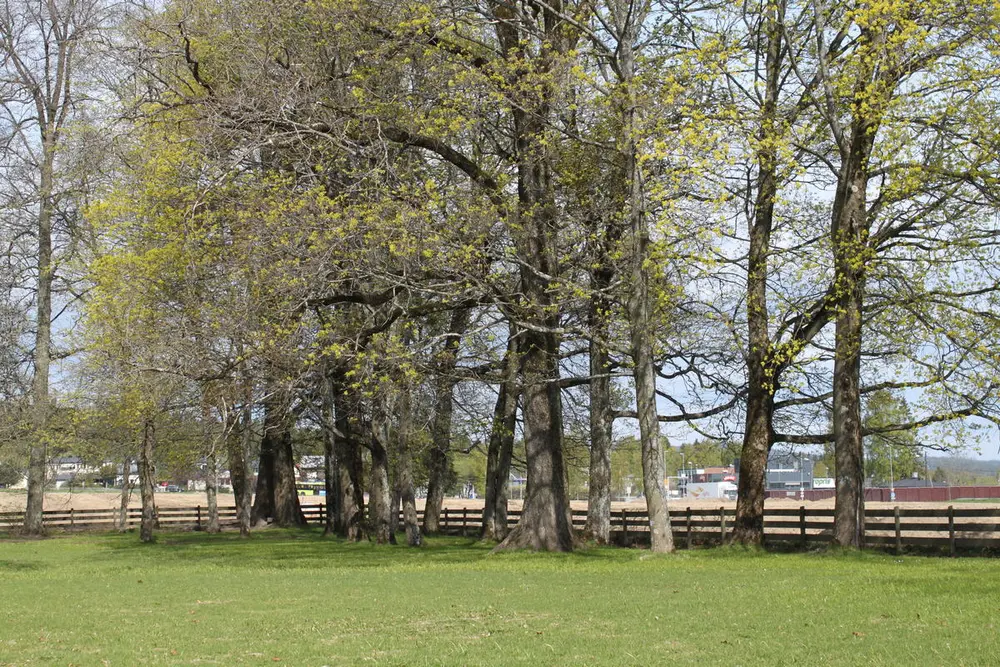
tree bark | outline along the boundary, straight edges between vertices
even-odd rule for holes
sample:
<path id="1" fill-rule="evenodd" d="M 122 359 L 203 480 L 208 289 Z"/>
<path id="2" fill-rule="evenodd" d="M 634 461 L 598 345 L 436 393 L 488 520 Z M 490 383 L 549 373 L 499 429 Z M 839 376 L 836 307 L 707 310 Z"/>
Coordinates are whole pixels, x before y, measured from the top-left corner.
<path id="1" fill-rule="evenodd" d="M 294 419 L 286 402 L 279 397 L 272 396 L 265 401 L 264 431 L 261 442 L 257 482 L 251 520 L 254 525 L 262 525 L 272 518 L 274 525 L 281 527 L 302 526 L 306 524 L 297 493 L 295 480 L 294 457 L 291 441 L 291 431 Z"/>
<path id="2" fill-rule="evenodd" d="M 736 513 L 733 540 L 744 545 L 762 545 L 764 540 L 764 509 L 767 461 L 773 442 L 774 397 L 777 390 L 779 368 L 773 363 L 773 347 L 768 328 L 770 318 L 767 301 L 768 258 L 777 190 L 777 105 L 781 73 L 781 26 L 783 22 L 783 2 L 769 1 L 765 9 L 765 32 L 767 40 L 765 63 L 765 94 L 759 131 L 757 156 L 758 170 L 754 217 L 750 227 L 750 244 L 747 275 L 748 379 L 746 415 L 744 438 L 741 451 Z"/>
<path id="3" fill-rule="evenodd" d="M 219 520 L 218 504 L 217 500 L 218 488 L 218 465 L 217 448 L 213 437 L 206 458 L 206 472 L 205 481 L 206 485 L 207 519 L 206 532 L 211 533 L 217 533 L 221 531 Z"/>
<path id="4" fill-rule="evenodd" d="M 155 434 L 153 418 L 147 417 L 143 421 L 139 459 L 139 468 L 141 503 L 140 541 L 147 543 L 154 541 L 153 533 L 157 519 L 156 515 L 154 491 L 155 473 L 153 460 L 154 456 L 154 440 Z"/>
<path id="5" fill-rule="evenodd" d="M 128 529 L 128 506 L 131 498 L 132 486 L 130 475 L 132 460 L 130 456 L 125 456 L 123 463 L 123 474 L 122 491 L 120 499 L 119 510 L 116 519 L 116 528 L 118 532 L 126 532 Z"/>
<path id="6" fill-rule="evenodd" d="M 864 273 L 864 256 L 867 251 L 866 191 L 868 158 L 871 148 L 871 140 L 867 124 L 857 123 L 854 130 L 853 149 L 842 170 L 843 175 L 834 209 L 833 242 L 835 259 L 837 306 L 833 395 L 833 422 L 835 443 L 836 487 L 834 542 L 841 546 L 859 548 L 863 546 L 864 518 L 864 486 L 860 383 Z"/>
<path id="7" fill-rule="evenodd" d="M 44 535 L 43 508 L 47 458 L 47 429 L 50 409 L 49 382 L 51 359 L 51 335 L 53 270 L 52 259 L 52 226 L 56 129 L 53 125 L 45 123 L 44 117 L 39 117 L 42 127 L 42 158 L 39 195 L 40 201 L 37 223 L 37 278 L 35 336 L 33 357 L 32 400 L 32 426 L 27 485 L 27 498 L 23 532 L 27 535 Z"/>
<path id="8" fill-rule="evenodd" d="M 512 325 L 503 364 L 503 376 L 493 414 L 493 421 L 487 451 L 487 465 L 485 499 L 482 522 L 482 539 L 501 542 L 508 534 L 508 517 L 507 510 L 509 479 L 512 458 L 518 399 L 517 376 L 519 371 L 516 331 Z"/>
<path id="9" fill-rule="evenodd" d="M 511 86 L 531 89 L 511 110 L 517 167 L 518 210 L 508 221 L 514 231 L 524 303 L 517 306 L 524 330 L 521 366 L 525 449 L 527 461 L 527 490 L 520 521 L 496 549 L 529 548 L 554 551 L 571 551 L 574 541 L 563 457 L 562 410 L 558 365 L 559 347 L 560 304 L 555 298 L 553 280 L 559 277 L 559 213 L 553 180 L 552 147 L 547 134 L 562 61 L 556 62 L 575 47 L 575 33 L 563 22 L 561 0 L 553 0 L 538 11 L 541 34 L 537 36 L 521 28 L 510 4 L 498 2 L 491 4 L 502 54 L 509 59 L 531 59 L 532 86 L 523 86 L 522 73 L 525 68 L 512 68 Z M 537 53 L 524 46 L 537 38 Z"/>
<path id="10" fill-rule="evenodd" d="M 666 553 L 675 550 L 664 486 L 663 454 L 660 442 L 656 401 L 656 374 L 653 357 L 652 306 L 648 263 L 651 259 L 649 229 L 645 204 L 644 177 L 639 160 L 638 109 L 633 88 L 635 65 L 633 46 L 643 14 L 629 5 L 618 12 L 623 29 L 618 48 L 624 106 L 621 110 L 625 140 L 623 148 L 625 171 L 629 188 L 628 208 L 632 240 L 631 275 L 631 290 L 628 301 L 631 353 L 633 361 L 636 403 L 642 455 L 643 484 L 650 529 L 652 551 Z"/>
<path id="11" fill-rule="evenodd" d="M 610 357 L 608 348 L 611 301 L 606 292 L 614 276 L 613 264 L 609 257 L 611 250 L 610 246 L 616 244 L 618 235 L 608 232 L 608 238 L 600 246 L 598 262 L 599 266 L 591 273 L 591 286 L 593 293 L 590 304 L 589 325 L 591 338 L 589 342 L 590 396 L 589 416 L 590 438 L 588 499 L 586 534 L 598 544 L 607 544 L 610 540 L 611 494 L 611 461 L 613 426 L 613 418 L 611 398 Z M 618 228 L 617 224 L 611 223 L 612 228 Z"/>
<path id="12" fill-rule="evenodd" d="M 878 125 L 870 119 L 878 115 L 873 112 L 884 93 L 882 81 L 872 88 L 872 80 L 879 78 L 877 58 L 873 56 L 862 60 L 855 83 L 850 134 L 842 160 L 834 203 L 831 227 L 831 241 L 835 269 L 836 321 L 833 393 L 833 418 L 836 471 L 836 496 L 834 514 L 834 543 L 844 547 L 861 548 L 864 542 L 864 482 L 861 401 L 861 356 L 865 267 L 870 258 L 867 200 L 868 170 Z M 861 45 L 870 46 L 874 41 L 883 42 L 885 38 L 880 27 L 864 28 L 858 38 Z"/>
<path id="13" fill-rule="evenodd" d="M 349 417 L 349 402 L 340 384 L 336 383 L 333 397 L 336 416 L 335 424 L 337 431 L 344 435 L 337 440 L 336 452 L 339 466 L 340 508 L 341 536 L 352 541 L 358 541 L 364 539 L 364 503 L 361 453 L 354 427 Z"/>
<path id="14" fill-rule="evenodd" d="M 433 534 L 439 531 L 440 514 L 447 485 L 452 481 L 450 456 L 451 426 L 453 414 L 453 394 L 456 381 L 454 373 L 458 358 L 458 352 L 462 337 L 468 327 L 470 312 L 468 308 L 459 308 L 453 311 L 443 349 L 439 353 L 435 362 L 436 405 L 432 428 L 432 441 L 427 457 L 428 478 L 427 497 L 425 502 L 424 523 L 423 529 L 426 534 Z"/>
<path id="15" fill-rule="evenodd" d="M 335 388 L 332 378 L 325 378 L 322 394 L 323 405 L 324 467 L 326 497 L 325 498 L 325 516 L 324 535 L 330 535 L 339 534 L 342 529 L 341 521 L 342 517 L 340 506 L 340 467 L 337 456 L 337 440 L 336 415 L 333 392 Z"/>
<path id="16" fill-rule="evenodd" d="M 392 510 L 391 493 L 389 478 L 389 461 L 388 452 L 383 442 L 384 428 L 371 424 L 372 431 L 370 436 L 371 470 L 369 496 L 369 522 L 372 539 L 378 544 L 395 543 L 395 537 L 391 530 L 390 514 Z"/>
<path id="17" fill-rule="evenodd" d="M 236 507 L 237 516 L 241 537 L 249 537 L 251 525 L 251 508 L 252 504 L 251 487 L 247 467 L 247 461 L 252 432 L 252 419 L 250 398 L 248 394 L 237 423 L 227 430 L 226 438 L 229 462 L 230 475 Z"/>

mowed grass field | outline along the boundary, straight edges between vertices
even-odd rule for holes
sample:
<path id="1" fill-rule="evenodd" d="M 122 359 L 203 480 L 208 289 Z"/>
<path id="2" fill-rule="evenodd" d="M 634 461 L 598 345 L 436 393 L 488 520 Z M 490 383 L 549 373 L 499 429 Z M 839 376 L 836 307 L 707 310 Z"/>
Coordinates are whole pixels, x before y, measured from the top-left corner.
<path id="1" fill-rule="evenodd" d="M 343 543 L 312 532 L 268 530 L 242 541 L 234 534 L 161 533 L 156 544 L 141 546 L 136 535 L 73 535 L 40 540 L 0 541 L 0 665 L 189 665 L 194 664 L 385 665 L 641 665 L 664 664 L 745 665 L 1000 665 L 1000 560 L 966 558 L 952 559 L 863 553 L 780 554 L 709 548 L 660 557 L 635 549 L 587 549 L 571 554 L 489 554 L 489 546 L 457 538 L 432 539 L 421 549 Z"/>

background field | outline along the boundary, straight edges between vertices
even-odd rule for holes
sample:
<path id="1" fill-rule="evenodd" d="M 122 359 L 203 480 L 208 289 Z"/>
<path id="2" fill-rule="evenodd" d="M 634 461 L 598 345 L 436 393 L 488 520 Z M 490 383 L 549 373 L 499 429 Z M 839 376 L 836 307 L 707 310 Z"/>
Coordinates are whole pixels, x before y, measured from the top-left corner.
<path id="1" fill-rule="evenodd" d="M 45 494 L 44 505 L 45 510 L 113 509 L 118 507 L 121 495 L 116 489 L 104 492 L 98 491 L 76 492 L 50 492 Z M 156 504 L 161 507 L 206 507 L 205 493 L 191 492 L 177 493 L 156 493 Z M 735 507 L 735 501 L 684 499 L 670 501 L 671 509 L 682 509 L 686 507 L 701 508 Z M 800 501 L 796 499 L 767 499 L 766 507 L 798 507 L 802 505 L 818 508 L 833 508 L 834 498 L 814 501 Z M 23 511 L 25 504 L 25 493 L 18 491 L 0 491 L 0 511 Z M 872 508 L 891 507 L 897 504 L 910 509 L 945 507 L 952 504 L 970 501 L 955 500 L 950 503 L 890 503 L 868 502 L 865 507 Z M 453 508 L 469 507 L 482 510 L 483 500 L 447 498 L 444 505 Z M 640 498 L 628 503 L 613 502 L 613 508 L 645 508 L 645 502 Z M 300 501 L 304 504 L 319 504 L 325 501 L 322 496 L 301 496 Z M 232 494 L 219 494 L 219 506 L 233 506 Z M 976 507 L 1000 507 L 1000 501 L 976 501 Z M 138 492 L 132 494 L 130 507 L 140 507 Z M 573 508 L 586 509 L 586 502 L 573 501 Z M 520 509 L 520 501 L 512 500 L 509 507 Z M 423 499 L 417 499 L 417 507 L 423 509 Z"/>
<path id="2" fill-rule="evenodd" d="M 232 535 L 162 534 L 157 544 L 143 547 L 134 535 L 78 535 L 45 540 L 0 542 L 0 572 L 5 603 L 0 607 L 0 665 L 375 664 L 551 664 L 900 665 L 994 665 L 1000 662 L 1000 561 L 984 559 L 899 558 L 869 553 L 771 554 L 730 549 L 696 550 L 658 558 L 640 550 L 593 549 L 571 554 L 489 554 L 490 547 L 455 538 L 434 539 L 421 550 L 343 543 L 315 533 L 267 530 L 244 542 Z"/>

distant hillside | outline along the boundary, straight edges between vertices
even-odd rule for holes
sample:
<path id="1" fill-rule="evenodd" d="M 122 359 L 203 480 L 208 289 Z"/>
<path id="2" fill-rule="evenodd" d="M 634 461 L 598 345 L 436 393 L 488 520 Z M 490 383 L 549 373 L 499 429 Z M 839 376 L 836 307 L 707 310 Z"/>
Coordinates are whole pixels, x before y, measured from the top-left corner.
<path id="1" fill-rule="evenodd" d="M 954 485 L 969 485 L 996 484 L 1000 473 L 1000 460 L 984 460 L 962 457 L 929 457 L 927 461 L 932 476 L 939 468 L 944 474 L 944 479 Z"/>

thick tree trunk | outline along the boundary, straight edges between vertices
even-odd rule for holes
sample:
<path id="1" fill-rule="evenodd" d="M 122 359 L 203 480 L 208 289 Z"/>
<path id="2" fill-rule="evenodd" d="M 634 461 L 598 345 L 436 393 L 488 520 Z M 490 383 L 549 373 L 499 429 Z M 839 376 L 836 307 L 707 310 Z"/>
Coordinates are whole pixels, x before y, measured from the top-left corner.
<path id="1" fill-rule="evenodd" d="M 361 451 L 349 415 L 349 404 L 340 385 L 335 385 L 334 399 L 336 419 L 335 424 L 337 431 L 344 435 L 336 441 L 336 453 L 339 465 L 340 508 L 341 514 L 339 519 L 341 536 L 352 541 L 364 540 L 364 506 Z"/>
<path id="2" fill-rule="evenodd" d="M 294 456 L 292 445 L 291 423 L 286 416 L 281 423 L 281 430 L 276 445 L 274 460 L 274 524 L 281 527 L 305 526 L 307 522 L 301 508 L 296 486 Z"/>
<path id="3" fill-rule="evenodd" d="M 863 546 L 864 508 L 863 440 L 862 435 L 860 387 L 863 287 L 863 266 L 867 238 L 865 196 L 867 180 L 864 174 L 868 148 L 865 143 L 856 144 L 860 153 L 847 162 L 844 181 L 840 188 L 843 192 L 843 204 L 835 207 L 834 234 L 834 247 L 836 267 L 837 307 L 833 395 L 833 417 L 836 469 L 836 488 L 834 542 L 842 546 L 859 548 Z M 868 141 L 858 136 L 858 142 Z"/>
<path id="4" fill-rule="evenodd" d="M 538 36 L 521 30 L 507 3 L 492 3 L 501 52 L 508 58 L 532 59 L 532 86 L 521 86 L 519 71 L 513 71 L 512 88 L 525 87 L 531 90 L 512 110 L 517 163 L 518 208 L 509 221 L 514 233 L 520 264 L 519 274 L 524 298 L 518 309 L 525 330 L 521 346 L 522 402 L 527 473 L 527 490 L 520 521 L 496 549 L 528 548 L 566 552 L 575 546 L 563 458 L 562 409 L 558 366 L 559 347 L 560 305 L 554 296 L 553 279 L 558 280 L 560 269 L 558 240 L 559 214 L 554 185 L 549 127 L 559 77 L 556 62 L 576 46 L 571 31 L 563 30 L 562 3 L 558 0 L 540 10 L 542 34 Z M 534 39 L 540 44 L 536 54 L 524 46 Z"/>
<path id="5" fill-rule="evenodd" d="M 256 526 L 266 525 L 267 521 L 275 516 L 274 496 L 275 476 L 275 450 L 279 437 L 275 432 L 274 415 L 273 410 L 265 409 L 264 431 L 261 439 L 255 490 L 251 514 L 251 525 Z"/>
<path id="6" fill-rule="evenodd" d="M 453 393 L 456 380 L 454 373 L 458 358 L 458 352 L 462 337 L 468 327 L 470 312 L 468 308 L 457 308 L 452 314 L 448 332 L 443 348 L 439 353 L 435 362 L 436 405 L 432 428 L 432 443 L 427 455 L 428 481 L 423 530 L 427 534 L 437 533 L 439 529 L 440 514 L 447 485 L 452 482 L 450 447 L 453 410 Z"/>
<path id="7" fill-rule="evenodd" d="M 555 336 L 526 330 L 524 337 L 522 364 L 522 375 L 525 452 L 527 460 L 527 488 L 520 521 L 498 546 L 497 550 L 527 548 L 550 551 L 572 551 L 574 541 L 568 496 L 566 490 L 562 443 L 561 398 L 557 382 L 558 374 Z"/>
<path id="8" fill-rule="evenodd" d="M 512 326 L 503 363 L 503 376 L 493 414 L 493 421 L 487 451 L 487 462 L 485 500 L 482 522 L 482 539 L 501 542 L 508 534 L 508 519 L 507 508 L 509 479 L 516 423 L 518 397 L 517 378 L 519 367 L 515 331 Z"/>
<path id="9" fill-rule="evenodd" d="M 265 401 L 264 431 L 261 442 L 259 467 L 251 520 L 254 525 L 262 525 L 272 518 L 274 525 L 281 527 L 302 526 L 306 524 L 296 490 L 294 458 L 291 442 L 291 433 L 294 417 L 289 411 L 286 402 L 277 397 L 272 397 Z"/>
<path id="10" fill-rule="evenodd" d="M 116 519 L 116 531 L 125 533 L 128 529 L 128 508 L 131 497 L 132 489 L 132 485 L 130 475 L 132 460 L 130 456 L 126 456 L 123 461 L 123 476 L 122 489 L 118 513 Z"/>
<path id="11" fill-rule="evenodd" d="M 139 468 L 141 503 L 141 509 L 140 540 L 145 543 L 153 542 L 154 538 L 153 532 L 157 521 L 154 494 L 155 473 L 153 460 L 154 456 L 154 443 L 155 433 L 153 419 L 147 417 L 143 423 L 139 456 Z"/>
<path id="12" fill-rule="evenodd" d="M 378 544 L 387 544 L 395 541 L 395 537 L 391 530 L 390 523 L 390 515 L 392 508 L 388 453 L 380 436 L 374 432 L 376 426 L 372 425 L 373 431 L 370 436 L 371 470 L 369 496 L 369 516 L 370 536 Z M 381 434 L 385 433 L 385 429 L 380 429 Z"/>
<path id="13" fill-rule="evenodd" d="M 869 260 L 867 202 L 868 169 L 878 124 L 867 120 L 879 99 L 871 99 L 870 81 L 877 75 L 875 57 L 864 61 L 857 74 L 850 135 L 838 178 L 831 227 L 831 242 L 835 267 L 836 321 L 833 393 L 833 417 L 836 469 L 836 493 L 833 541 L 840 546 L 859 548 L 864 545 L 864 495 L 863 448 L 861 413 L 861 358 L 865 267 Z M 864 29 L 859 37 L 859 42 L 884 41 L 884 34 Z M 880 89 L 875 98 L 884 94 Z"/>
<path id="14" fill-rule="evenodd" d="M 768 328 L 770 318 L 767 301 L 768 260 L 777 186 L 776 119 L 781 70 L 781 25 L 783 21 L 783 3 L 771 1 L 766 7 L 765 30 L 767 40 L 765 64 L 766 70 L 766 85 L 761 124 L 758 133 L 758 171 L 754 218 L 750 226 L 750 244 L 747 275 L 748 373 L 747 405 L 744 438 L 741 451 L 736 513 L 733 540 L 744 545 L 762 545 L 764 538 L 764 508 L 767 460 L 773 441 L 774 396 L 777 390 L 778 368 L 773 362 L 772 343 Z"/>
<path id="15" fill-rule="evenodd" d="M 47 462 L 47 429 L 50 409 L 49 382 L 51 359 L 51 337 L 53 268 L 52 261 L 52 226 L 55 146 L 55 128 L 49 125 L 42 135 L 42 158 L 39 194 L 40 202 L 37 223 L 37 277 L 35 335 L 33 358 L 32 399 L 31 419 L 32 426 L 27 485 L 27 499 L 23 530 L 25 535 L 40 535 L 44 534 L 43 515 L 44 492 Z"/>

